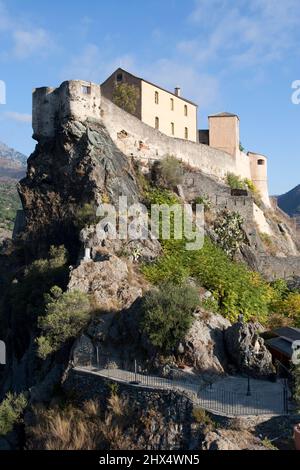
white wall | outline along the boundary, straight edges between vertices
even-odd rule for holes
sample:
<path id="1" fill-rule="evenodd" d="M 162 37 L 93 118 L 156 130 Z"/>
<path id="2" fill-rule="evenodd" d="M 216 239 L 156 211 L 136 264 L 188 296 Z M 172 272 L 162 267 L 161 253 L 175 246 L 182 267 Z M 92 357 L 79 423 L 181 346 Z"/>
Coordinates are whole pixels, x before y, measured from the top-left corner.
<path id="1" fill-rule="evenodd" d="M 188 127 L 188 140 L 195 142 L 197 141 L 197 107 L 172 94 L 142 80 L 142 121 L 155 129 L 155 117 L 159 117 L 159 130 L 163 133 L 169 136 L 172 136 L 171 127 L 171 123 L 174 122 L 174 137 L 185 139 L 185 128 Z M 155 104 L 155 92 L 158 93 L 159 102 Z M 185 116 L 184 109 L 185 104 L 187 106 L 188 114 L 189 115 Z M 174 101 L 174 110 L 171 109 L 171 97 Z"/>

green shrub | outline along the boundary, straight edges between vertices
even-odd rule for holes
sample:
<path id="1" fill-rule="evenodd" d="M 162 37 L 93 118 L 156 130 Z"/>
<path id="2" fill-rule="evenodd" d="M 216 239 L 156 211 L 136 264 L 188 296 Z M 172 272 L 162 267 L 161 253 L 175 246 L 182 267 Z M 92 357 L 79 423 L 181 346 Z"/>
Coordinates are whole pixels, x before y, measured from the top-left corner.
<path id="1" fill-rule="evenodd" d="M 192 323 L 193 317 L 193 313 L 199 303 L 199 297 L 197 291 L 189 285 L 179 286 L 169 282 L 163 285 L 157 290 L 150 291 L 144 298 L 142 308 L 141 327 L 142 331 L 146 334 L 151 344 L 163 353 L 169 353 L 173 351 L 184 338 Z"/>
<path id="2" fill-rule="evenodd" d="M 214 224 L 214 231 L 217 236 L 217 240 L 218 244 L 225 252 L 228 256 L 233 257 L 238 250 L 241 245 L 245 240 L 245 234 L 242 226 L 243 226 L 244 221 L 242 217 L 239 213 L 235 212 L 228 212 L 226 209 L 218 214 L 217 218 Z"/>
<path id="3" fill-rule="evenodd" d="M 228 173 L 226 176 L 226 182 L 228 186 L 232 189 L 247 189 L 245 181 L 241 179 L 241 177 L 232 173 Z"/>
<path id="4" fill-rule="evenodd" d="M 195 205 L 196 204 L 205 206 L 204 207 L 204 210 L 207 211 L 208 211 L 211 209 L 212 205 L 212 203 L 208 195 L 203 195 L 198 197 L 194 200 Z"/>
<path id="5" fill-rule="evenodd" d="M 162 160 L 157 164 L 156 171 L 156 175 L 158 179 L 158 185 L 163 187 L 172 189 L 181 184 L 183 180 L 183 170 L 181 162 L 178 159 L 171 155 L 168 155 Z"/>
<path id="6" fill-rule="evenodd" d="M 294 326 L 300 328 L 300 292 L 290 292 L 284 295 L 282 299 L 276 300 L 272 305 L 273 311 L 279 313 L 283 318 L 285 317 L 291 320 Z"/>
<path id="7" fill-rule="evenodd" d="M 9 182 L 8 180 L 7 182 L 1 181 L 0 190 L 0 225 L 9 230 L 13 230 L 14 223 L 16 215 L 18 209 L 21 209 L 21 202 L 18 193 L 15 181 Z"/>
<path id="8" fill-rule="evenodd" d="M 12 431 L 14 427 L 14 425 L 19 423 L 22 415 L 27 405 L 27 400 L 23 394 L 18 395 L 10 393 L 8 393 L 5 398 L 0 405 L 0 436 L 4 436 Z"/>
<path id="9" fill-rule="evenodd" d="M 50 249 L 48 258 L 35 261 L 25 270 L 24 275 L 18 282 L 13 282 L 8 295 L 8 301 L 15 327 L 21 329 L 16 333 L 21 339 L 26 328 L 30 329 L 45 306 L 44 301 L 44 294 L 50 290 L 53 285 L 58 285 L 64 288 L 68 281 L 69 270 L 68 269 L 68 255 L 64 246 L 55 247 L 53 245 Z"/>
<path id="10" fill-rule="evenodd" d="M 260 207 L 262 206 L 262 202 L 261 195 L 259 191 L 253 182 L 253 181 L 247 178 L 245 178 L 244 181 L 247 188 L 250 192 L 251 193 L 255 203 Z"/>
<path id="11" fill-rule="evenodd" d="M 199 424 L 206 427 L 213 428 L 215 427 L 215 424 L 211 418 L 205 410 L 201 408 L 194 408 L 193 411 L 193 417 L 197 424 Z"/>
<path id="12" fill-rule="evenodd" d="M 46 311 L 45 316 L 40 316 L 38 324 L 43 334 L 37 339 L 38 347 L 38 355 L 44 359 L 50 354 L 60 349 L 64 343 L 71 339 L 75 338 L 88 323 L 90 319 L 90 313 L 91 309 L 89 299 L 87 295 L 81 292 L 74 290 L 63 293 L 59 287 L 56 286 L 51 289 L 50 294 L 45 295 Z"/>
<path id="13" fill-rule="evenodd" d="M 136 114 L 137 103 L 140 95 L 139 90 L 136 86 L 126 83 L 119 83 L 121 84 L 116 84 L 113 93 L 113 102 L 118 106 L 127 112 L 132 114 Z"/>
<path id="14" fill-rule="evenodd" d="M 244 264 L 232 261 L 223 250 L 214 244 L 207 238 L 201 250 L 189 251 L 185 250 L 185 241 L 179 241 L 169 240 L 164 243 L 164 255 L 154 263 L 144 266 L 142 269 L 147 279 L 153 283 L 159 285 L 163 282 L 172 281 L 175 273 L 178 284 L 183 284 L 188 277 L 196 279 L 202 286 L 211 291 L 219 306 L 220 312 L 231 321 L 237 321 L 239 314 L 244 314 L 246 321 L 254 318 L 265 324 L 267 318 L 270 305 L 274 297 L 273 288 L 257 273 L 250 271 Z"/>
<path id="15" fill-rule="evenodd" d="M 158 188 L 154 187 L 156 188 L 150 188 L 145 194 L 146 202 L 148 206 L 153 205 L 166 205 L 171 206 L 179 203 L 179 198 L 171 191 L 166 189 Z"/>
<path id="16" fill-rule="evenodd" d="M 74 223 L 76 227 L 80 230 L 90 225 L 96 225 L 100 220 L 100 219 L 97 215 L 97 208 L 93 204 L 87 203 L 82 206 L 78 208 L 75 214 L 75 218 Z"/>
<path id="17" fill-rule="evenodd" d="M 274 241 L 273 237 L 266 233 L 259 233 L 260 238 L 263 244 L 266 251 L 269 255 L 275 256 L 277 251 L 275 242 Z"/>

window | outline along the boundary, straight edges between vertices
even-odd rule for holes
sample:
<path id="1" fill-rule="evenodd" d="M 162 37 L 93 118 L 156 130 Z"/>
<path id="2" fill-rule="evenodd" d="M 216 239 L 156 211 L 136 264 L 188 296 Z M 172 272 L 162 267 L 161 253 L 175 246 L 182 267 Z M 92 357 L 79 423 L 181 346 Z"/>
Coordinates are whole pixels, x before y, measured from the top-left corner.
<path id="1" fill-rule="evenodd" d="M 188 129 L 189 128 L 185 127 L 185 134 L 184 132 L 185 136 L 185 139 L 188 139 Z"/>
<path id="2" fill-rule="evenodd" d="M 156 90 L 155 93 L 155 104 L 159 104 L 159 94 Z"/>
<path id="3" fill-rule="evenodd" d="M 157 117 L 155 117 L 155 129 L 157 129 L 158 131 L 159 127 L 159 118 Z"/>
<path id="4" fill-rule="evenodd" d="M 265 163 L 263 159 L 259 159 L 257 162 L 257 164 L 263 166 Z"/>
<path id="5" fill-rule="evenodd" d="M 171 122 L 171 134 L 174 135 L 175 133 L 175 126 L 173 122 Z"/>
<path id="6" fill-rule="evenodd" d="M 91 93 L 91 87 L 89 86 L 82 86 L 82 93 L 88 95 L 92 94 Z"/>
<path id="7" fill-rule="evenodd" d="M 170 102 L 171 110 L 174 111 L 174 99 L 172 98 L 171 97 Z"/>
<path id="8" fill-rule="evenodd" d="M 118 83 L 123 81 L 123 74 L 122 73 L 118 73 L 116 77 L 116 79 Z"/>
<path id="9" fill-rule="evenodd" d="M 184 116 L 188 116 L 188 109 L 187 105 L 184 105 Z"/>

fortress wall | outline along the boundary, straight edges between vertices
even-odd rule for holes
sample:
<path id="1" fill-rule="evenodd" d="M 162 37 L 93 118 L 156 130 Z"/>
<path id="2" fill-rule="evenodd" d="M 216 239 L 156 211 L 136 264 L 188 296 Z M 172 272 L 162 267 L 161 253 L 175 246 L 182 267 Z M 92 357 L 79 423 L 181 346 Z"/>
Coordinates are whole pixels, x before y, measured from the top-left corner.
<path id="1" fill-rule="evenodd" d="M 269 196 L 268 186 L 267 165 L 267 159 L 265 156 L 255 153 L 249 152 L 250 165 L 251 173 L 251 178 L 253 182 L 259 191 L 261 195 L 262 199 L 264 203 L 267 207 L 271 207 Z M 258 163 L 259 161 L 264 164 L 259 165 Z"/>
<path id="2" fill-rule="evenodd" d="M 241 177 L 251 179 L 250 162 L 250 160 L 247 154 L 243 152 L 238 150 L 236 160 L 236 173 L 240 175 Z"/>
<path id="3" fill-rule="evenodd" d="M 166 136 L 153 128 L 143 123 L 138 119 L 124 111 L 102 96 L 101 110 L 102 120 L 111 137 L 122 152 L 129 156 L 133 156 L 142 161 L 163 159 L 167 154 L 173 155 L 192 167 L 200 169 L 205 173 L 220 178 L 224 178 L 229 171 L 237 174 L 235 162 L 233 157 L 226 153 L 203 144 L 194 143 L 189 141 Z"/>
<path id="4" fill-rule="evenodd" d="M 57 118 L 58 102 L 58 96 L 56 88 L 43 87 L 34 90 L 33 95 L 32 115 L 33 137 L 36 138 L 41 135 L 46 138 L 50 138 L 54 136 L 55 132 Z"/>
<path id="5" fill-rule="evenodd" d="M 292 256 L 284 258 L 275 257 L 269 256 L 260 258 L 260 264 L 259 269 L 270 282 L 277 279 L 283 279 L 288 280 L 299 276 L 300 268 L 300 256 Z"/>
<path id="6" fill-rule="evenodd" d="M 33 108 L 32 112 L 33 118 L 33 127 L 34 137 L 37 141 L 42 138 L 54 138 L 57 127 L 67 120 L 72 119 L 83 121 L 89 118 L 100 119 L 101 107 L 101 89 L 99 85 L 84 81 L 66 81 L 61 84 L 59 88 L 39 88 L 34 90 L 33 95 Z"/>

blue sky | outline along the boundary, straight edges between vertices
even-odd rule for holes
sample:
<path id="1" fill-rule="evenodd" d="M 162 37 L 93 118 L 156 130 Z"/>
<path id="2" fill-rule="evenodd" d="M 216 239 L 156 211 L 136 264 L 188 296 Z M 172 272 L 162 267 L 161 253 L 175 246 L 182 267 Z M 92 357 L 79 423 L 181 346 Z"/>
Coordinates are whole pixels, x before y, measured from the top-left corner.
<path id="1" fill-rule="evenodd" d="M 31 93 L 33 88 L 46 85 L 55 86 L 67 79 L 85 79 L 101 82 L 120 65 L 136 74 L 171 89 L 180 84 L 184 96 L 199 103 L 199 127 L 207 128 L 207 115 L 221 111 L 237 112 L 241 120 L 241 140 L 245 149 L 263 153 L 269 157 L 269 170 L 270 190 L 272 194 L 282 193 L 300 183 L 300 105 L 292 104 L 292 82 L 300 78 L 300 0 L 180 0 L 99 0 L 73 1 L 0 0 L 0 79 L 7 83 L 7 105 L 0 105 L 0 140 L 27 154 L 33 150 L 35 144 L 31 137 Z"/>

